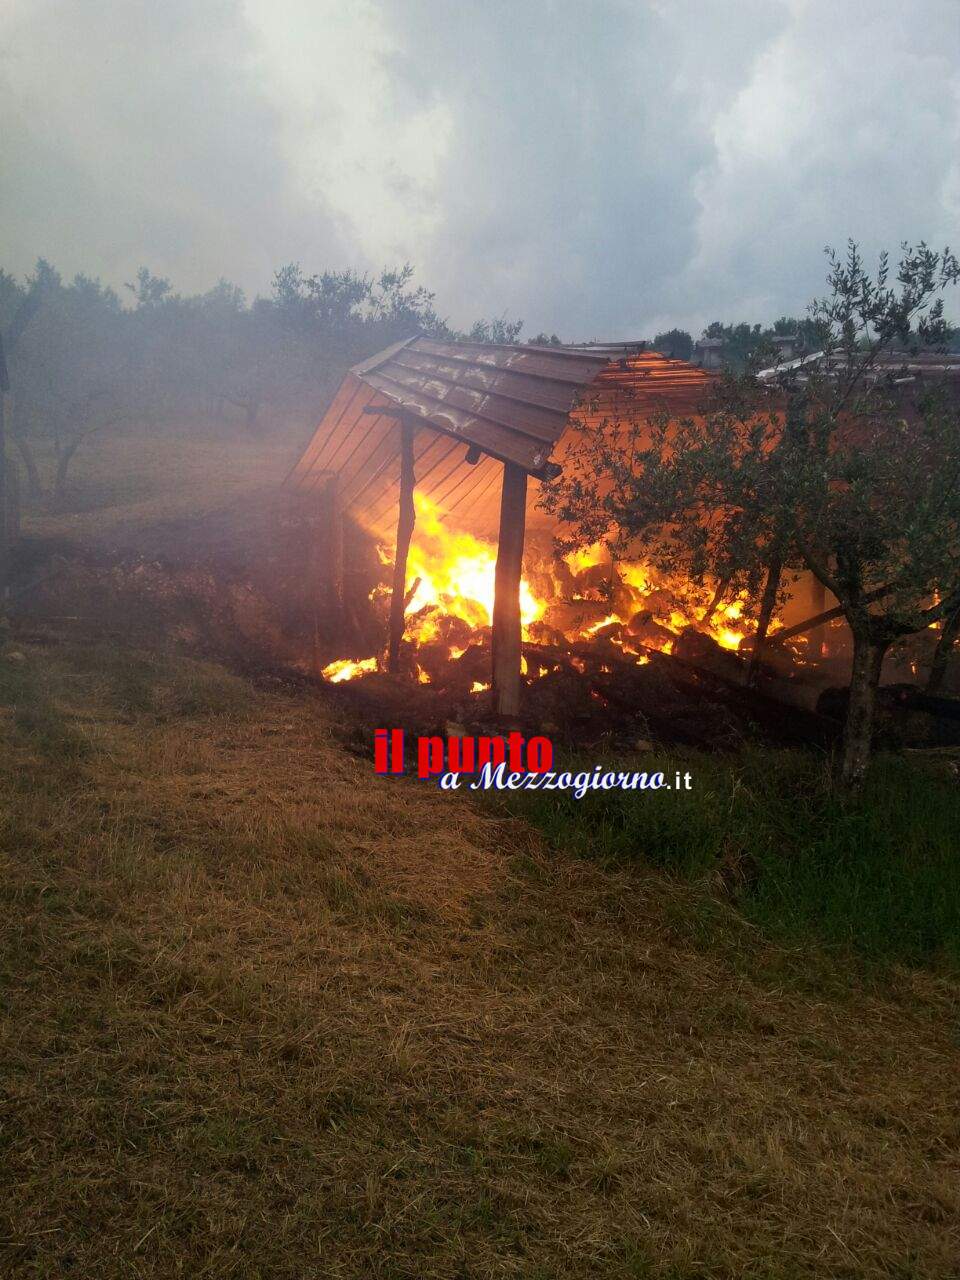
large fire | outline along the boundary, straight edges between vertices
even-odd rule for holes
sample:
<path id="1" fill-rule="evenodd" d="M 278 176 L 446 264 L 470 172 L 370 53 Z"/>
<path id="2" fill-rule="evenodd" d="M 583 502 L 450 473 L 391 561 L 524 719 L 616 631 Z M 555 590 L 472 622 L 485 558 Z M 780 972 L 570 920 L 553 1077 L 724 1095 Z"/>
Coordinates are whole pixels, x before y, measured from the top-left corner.
<path id="1" fill-rule="evenodd" d="M 711 591 L 688 584 L 667 581 L 641 562 L 612 562 L 608 549 L 600 544 L 572 551 L 561 559 L 528 546 L 520 600 L 524 640 L 533 644 L 562 646 L 590 640 L 608 642 L 637 663 L 647 663 L 650 649 L 670 652 L 678 635 L 693 625 L 728 650 L 736 650 L 749 631 L 741 621 L 742 603 L 736 600 L 723 604 L 709 617 Z M 416 497 L 417 521 L 408 556 L 406 587 L 408 596 L 406 638 L 421 655 L 441 647 L 445 657 L 457 660 L 492 621 L 496 558 L 495 544 L 447 528 L 437 507 L 419 493 Z M 324 668 L 324 677 L 339 683 L 377 668 L 376 658 L 359 661 L 339 660 Z M 412 670 L 422 682 L 431 680 L 426 668 L 418 663 Z M 392 548 L 381 547 L 383 564 L 392 564 Z M 474 682 L 476 693 L 487 686 Z M 386 595 L 381 587 L 373 595 Z"/>
<path id="2" fill-rule="evenodd" d="M 496 546 L 465 533 L 453 533 L 444 525 L 438 509 L 423 495 L 415 494 L 417 522 L 408 555 L 407 574 L 407 589 L 418 583 L 407 612 L 416 623 L 410 635 L 421 642 L 436 633 L 430 611 L 461 619 L 472 627 L 482 627 L 491 624 L 493 612 L 496 553 Z M 526 627 L 541 617 L 546 607 L 545 602 L 535 598 L 525 578 L 521 583 L 520 602 L 522 624 Z M 385 556 L 392 563 L 392 552 Z"/>

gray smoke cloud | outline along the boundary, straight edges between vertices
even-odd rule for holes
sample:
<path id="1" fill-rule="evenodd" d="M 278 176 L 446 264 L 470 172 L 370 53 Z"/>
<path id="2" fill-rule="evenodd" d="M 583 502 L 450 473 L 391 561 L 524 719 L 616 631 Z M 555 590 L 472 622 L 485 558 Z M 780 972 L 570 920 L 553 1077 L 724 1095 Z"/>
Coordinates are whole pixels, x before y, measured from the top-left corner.
<path id="1" fill-rule="evenodd" d="M 84 268 L 118 284 L 145 261 L 183 289 L 204 288 L 224 274 L 252 292 L 267 289 L 273 268 L 294 259 L 309 270 L 351 265 L 371 269 L 409 259 L 454 323 L 501 312 L 570 338 L 648 335 L 675 322 L 695 330 L 714 317 L 763 320 L 801 309 L 823 284 L 822 247 L 855 236 L 871 251 L 920 236 L 935 244 L 956 239 L 960 220 L 960 8 L 955 1 L 745 0 L 723 6 L 697 0 L 358 0 L 349 6 L 325 0 L 9 0 L 0 23 L 0 69 L 2 266 L 24 273 L 41 253 L 69 272 Z"/>

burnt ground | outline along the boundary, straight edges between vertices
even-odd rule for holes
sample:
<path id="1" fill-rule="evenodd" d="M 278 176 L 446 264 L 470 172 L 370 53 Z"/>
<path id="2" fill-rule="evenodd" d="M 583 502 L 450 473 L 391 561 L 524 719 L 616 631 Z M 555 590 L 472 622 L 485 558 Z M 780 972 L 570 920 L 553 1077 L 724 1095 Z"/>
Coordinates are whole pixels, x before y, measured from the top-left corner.
<path id="1" fill-rule="evenodd" d="M 14 585 L 15 625 L 18 634 L 51 639 L 96 639 L 191 653 L 220 661 L 250 677 L 293 685 L 321 685 L 344 716 L 345 734 L 366 744 L 373 728 L 392 725 L 417 733 L 444 733 L 449 725 L 483 733 L 495 728 L 489 693 L 471 691 L 490 680 L 489 629 L 469 634 L 456 618 L 441 628 L 441 640 L 404 653 L 406 665 L 427 671 L 431 683 L 374 672 L 335 686 L 319 680 L 318 669 L 345 651 L 361 658 L 375 652 L 384 637 L 383 622 L 366 600 L 371 576 L 358 573 L 353 607 L 335 617 L 316 613 L 311 569 L 303 548 L 311 526 L 272 494 L 256 504 L 107 537 L 80 547 L 57 541 L 26 541 L 20 548 Z M 742 688 L 742 662 L 693 631 L 678 643 L 676 657 L 652 652 L 644 666 L 625 659 L 615 645 L 602 639 L 562 649 L 554 645 L 527 645 L 523 729 L 549 734 L 560 746 L 632 748 L 652 741 L 729 750 L 749 741 L 829 747 L 835 737 L 836 721 Z M 458 659 L 448 657 L 450 644 L 468 646 Z"/>
<path id="2" fill-rule="evenodd" d="M 351 542 L 344 582 L 345 605 L 336 614 L 316 608 L 324 571 L 316 553 L 323 540 L 313 508 L 271 487 L 200 515 L 183 515 L 133 527 L 118 526 L 79 543 L 63 537 L 26 538 L 17 549 L 13 590 L 15 633 L 47 641 L 99 640 L 200 655 L 274 686 L 323 687 L 342 720 L 344 739 L 368 751 L 373 728 L 402 727 L 414 734 L 496 731 L 489 692 L 475 690 L 490 679 L 489 629 L 472 632 L 458 619 L 443 620 L 436 641 L 404 652 L 406 669 L 426 672 L 430 683 L 375 672 L 335 686 L 320 680 L 319 669 L 336 656 L 368 657 L 384 642 L 384 613 L 367 599 L 380 570 L 373 545 L 358 533 Z M 690 627 L 669 655 L 651 649 L 640 666 L 604 635 L 563 647 L 555 643 L 525 644 L 526 675 L 521 730 L 549 735 L 560 748 L 631 751 L 659 743 L 729 751 L 751 744 L 831 750 L 838 738 L 844 703 L 842 688 L 822 690 L 801 668 L 765 668 L 757 690 L 744 688 L 744 660 Z M 907 686 L 893 686 L 882 696 L 877 743 L 887 747 L 936 748 L 960 744 L 960 719 L 954 699 L 924 700 Z M 450 647 L 465 647 L 461 657 L 450 659 Z"/>

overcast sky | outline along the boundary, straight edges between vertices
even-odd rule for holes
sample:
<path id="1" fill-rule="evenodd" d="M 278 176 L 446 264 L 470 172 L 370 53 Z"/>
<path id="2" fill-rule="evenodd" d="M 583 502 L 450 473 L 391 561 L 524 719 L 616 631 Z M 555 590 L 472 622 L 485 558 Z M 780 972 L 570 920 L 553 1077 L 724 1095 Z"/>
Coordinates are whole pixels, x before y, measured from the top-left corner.
<path id="1" fill-rule="evenodd" d="M 960 244 L 960 0 L 154 0 L 2 0 L 0 21 L 0 265 L 24 275 L 42 254 L 68 274 L 82 269 L 118 286 L 143 262 L 183 291 L 203 290 L 224 275 L 253 293 L 268 290 L 274 268 L 296 260 L 309 272 L 351 266 L 369 270 L 409 260 L 452 323 L 503 313 L 569 338 L 648 336 L 675 323 L 697 331 L 712 318 L 764 320 L 799 310 L 824 286 L 823 247 L 853 236 L 872 250 L 907 238 Z"/>

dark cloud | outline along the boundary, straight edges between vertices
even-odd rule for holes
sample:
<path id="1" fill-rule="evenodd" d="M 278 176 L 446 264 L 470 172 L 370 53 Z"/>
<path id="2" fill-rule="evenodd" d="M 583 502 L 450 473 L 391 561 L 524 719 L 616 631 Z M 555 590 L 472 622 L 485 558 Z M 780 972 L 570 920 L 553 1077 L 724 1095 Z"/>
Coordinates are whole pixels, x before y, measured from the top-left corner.
<path id="1" fill-rule="evenodd" d="M 143 260 L 192 289 L 228 274 L 250 289 L 265 288 L 274 266 L 294 258 L 311 268 L 411 260 L 455 322 L 503 312 L 572 337 L 635 335 L 677 322 L 694 327 L 716 316 L 760 319 L 798 309 L 823 285 L 822 245 L 856 235 L 871 249 L 910 237 L 955 240 L 960 206 L 960 14 L 955 1 L 745 0 L 726 6 L 699 0 L 359 0 L 347 7 L 329 0 L 163 0 L 15 0 L 4 25 L 0 85 L 5 132 L 2 216 L 6 262 L 23 271 L 37 254 L 117 280 Z"/>
<path id="2" fill-rule="evenodd" d="M 765 317 L 801 307 L 823 284 L 822 247 L 853 235 L 872 248 L 920 235 L 939 243 L 955 232 L 960 203 L 960 11 L 954 3 L 740 3 L 734 6 L 691 3 L 577 5 L 547 1 L 448 6 L 397 0 L 386 8 L 406 51 L 398 73 L 433 88 L 451 108 L 455 125 L 438 195 L 444 221 L 426 250 L 434 278 L 480 301 L 481 310 L 506 306 L 533 324 L 583 335 L 636 333 L 677 321 L 698 325 L 713 315 Z"/>
<path id="3" fill-rule="evenodd" d="M 447 6 L 398 0 L 389 10 L 406 49 L 401 73 L 416 83 L 429 84 L 450 108 L 455 125 L 438 193 L 444 219 L 428 247 L 431 278 L 469 294 L 484 312 L 506 307 L 535 326 L 606 336 L 621 332 L 668 305 L 669 287 L 696 253 L 700 207 L 692 179 L 714 159 L 708 126 L 711 100 L 748 73 L 758 32 L 775 30 L 768 5 L 743 5 L 733 20 L 725 7 L 723 20 L 702 5 L 698 32 L 691 8 L 615 3 L 586 6 L 537 0 L 518 6 L 509 3 Z M 726 60 L 698 56 L 721 36 L 730 53 Z M 750 28 L 749 48 L 735 35 Z"/>

